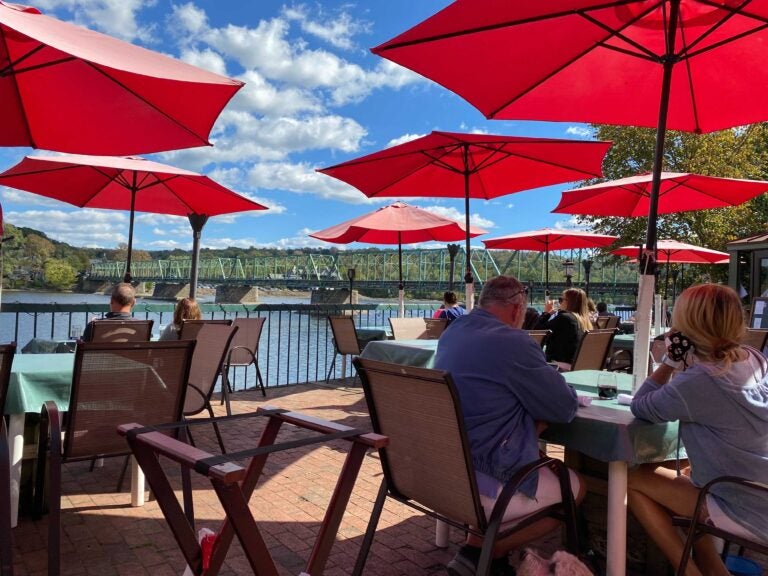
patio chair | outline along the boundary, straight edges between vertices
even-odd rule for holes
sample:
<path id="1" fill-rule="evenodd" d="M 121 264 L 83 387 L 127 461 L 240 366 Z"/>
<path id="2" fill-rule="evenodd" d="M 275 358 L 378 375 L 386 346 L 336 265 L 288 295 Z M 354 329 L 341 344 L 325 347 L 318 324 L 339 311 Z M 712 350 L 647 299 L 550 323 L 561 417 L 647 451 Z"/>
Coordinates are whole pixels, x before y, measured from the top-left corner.
<path id="1" fill-rule="evenodd" d="M 201 323 L 188 324 L 188 322 L 183 322 L 180 336 L 181 340 L 188 340 L 190 331 L 195 332 L 194 338 L 197 342 L 191 363 L 183 413 L 184 418 L 196 415 L 206 410 L 212 419 L 214 415 L 210 400 L 234 335 L 238 332 L 238 328 L 226 323 L 205 321 Z M 213 427 L 222 453 L 226 452 L 218 425 L 213 421 Z M 190 441 L 194 446 L 194 441 L 190 433 Z"/>
<path id="2" fill-rule="evenodd" d="M 48 401 L 43 404 L 38 447 L 37 472 L 34 500 L 36 517 L 42 516 L 46 474 L 46 457 L 50 460 L 49 473 L 48 506 L 50 511 L 48 545 L 48 573 L 53 576 L 60 573 L 60 533 L 61 465 L 70 462 L 129 455 L 130 449 L 125 440 L 115 432 L 118 424 L 140 419 L 146 422 L 159 423 L 180 420 L 190 362 L 195 344 L 190 341 L 132 343 L 81 343 L 75 352 L 74 369 L 66 426 L 62 426 L 62 416 L 55 402 Z"/>
<path id="3" fill-rule="evenodd" d="M 584 332 L 576 351 L 569 370 L 571 371 L 582 370 L 601 370 L 605 369 L 612 342 L 615 335 L 615 329 L 599 329 Z"/>
<path id="4" fill-rule="evenodd" d="M 547 339 L 551 333 L 551 330 L 527 330 L 526 332 L 536 341 L 539 346 L 543 348 L 545 344 Z"/>
<path id="5" fill-rule="evenodd" d="M 523 468 L 506 484 L 490 516 L 486 516 L 480 500 L 458 393 L 449 372 L 393 364 L 358 358 L 355 363 L 362 382 L 374 432 L 389 437 L 389 444 L 379 450 L 383 479 L 352 575 L 362 574 L 382 509 L 387 498 L 391 498 L 433 517 L 484 539 L 477 574 L 483 576 L 488 575 L 494 542 L 547 516 L 552 516 L 566 521 L 568 545 L 573 552 L 579 551 L 575 503 L 571 491 L 568 470 L 561 462 L 550 458 L 540 459 Z M 513 523 L 502 525 L 503 514 L 510 500 L 525 478 L 545 466 L 554 469 L 560 480 L 562 502 L 544 509 Z"/>
<path id="6" fill-rule="evenodd" d="M 155 495 L 158 503 L 188 565 L 194 574 L 218 575 L 233 539 L 236 534 L 253 574 L 278 575 L 278 570 L 253 515 L 253 510 L 271 503 L 268 495 L 248 504 L 271 453 L 343 439 L 351 444 L 308 558 L 304 574 L 319 575 L 323 573 L 365 454 L 370 448 L 379 449 L 386 445 L 387 438 L 377 434 L 365 433 L 347 426 L 271 407 L 263 407 L 254 412 L 229 417 L 225 420 L 241 420 L 267 417 L 267 421 L 256 447 L 223 456 L 210 454 L 158 433 L 163 427 L 142 427 L 139 423 L 119 426 L 119 432 L 125 436 Z M 164 467 L 160 464 L 160 455 L 181 464 L 184 470 L 199 473 L 210 482 L 224 509 L 224 520 L 216 532 L 216 539 L 208 566 L 203 570 L 203 555 L 192 518 L 182 510 Z M 289 440 L 279 443 L 274 442 L 284 424 L 301 431 L 301 439 L 291 431 L 288 436 Z M 269 484 L 261 483 L 260 492 L 269 491 Z M 285 464 L 284 455 L 278 455 L 280 466 Z M 198 420 L 188 424 L 205 424 L 208 420 Z M 339 449 L 337 441 L 333 449 Z"/>
<path id="7" fill-rule="evenodd" d="M 149 341 L 151 336 L 154 321 L 150 319 L 146 320 L 137 319 L 133 320 L 96 319 L 92 321 L 90 342 L 100 343 L 143 342 Z"/>
<path id="8" fill-rule="evenodd" d="M 425 318 L 419 317 L 413 317 L 411 318 L 389 318 L 389 322 L 391 327 L 394 340 L 402 340 L 425 339 L 427 336 L 427 331 Z"/>
<path id="9" fill-rule="evenodd" d="M 229 348 L 224 369 L 222 373 L 223 378 L 222 387 L 222 403 L 226 403 L 227 415 L 231 414 L 229 399 L 229 393 L 233 391 L 229 379 L 229 370 L 241 367 L 245 368 L 247 377 L 247 366 L 255 365 L 256 372 L 256 382 L 261 389 L 263 397 L 267 395 L 258 363 L 258 351 L 259 341 L 266 318 L 262 317 L 236 318 L 232 325 L 238 328 Z"/>
<path id="10" fill-rule="evenodd" d="M 598 316 L 595 321 L 596 327 L 598 329 L 614 329 L 618 328 L 621 318 L 615 315 L 613 316 Z"/>
<path id="11" fill-rule="evenodd" d="M 439 339 L 442 334 L 448 325 L 448 320 L 443 318 L 439 319 L 429 318 L 424 318 L 425 330 L 424 339 Z"/>
<path id="12" fill-rule="evenodd" d="M 768 341 L 768 330 L 762 329 L 747 329 L 744 337 L 742 340 L 742 344 L 750 346 L 762 353 Z"/>
<path id="13" fill-rule="evenodd" d="M 233 324 L 233 319 L 201 319 L 197 320 L 183 320 L 181 329 L 179 339 L 194 339 L 201 328 L 206 324 L 217 325 L 217 324 L 229 326 Z"/>
<path id="14" fill-rule="evenodd" d="M 13 358 L 16 348 L 15 342 L 10 344 L 0 345 L 0 576 L 12 576 L 13 572 L 11 515 L 10 458 L 5 419 L 3 415 L 10 377 Z"/>
<path id="15" fill-rule="evenodd" d="M 736 534 L 715 526 L 709 518 L 702 517 L 702 512 L 705 508 L 706 498 L 714 486 L 721 487 L 729 484 L 733 490 L 751 492 L 755 495 L 754 502 L 760 501 L 764 504 L 768 499 L 768 484 L 732 476 L 721 476 L 710 481 L 700 491 L 694 511 L 691 518 L 679 517 L 674 517 L 673 523 L 687 530 L 687 538 L 676 574 L 680 576 L 684 575 L 689 561 L 694 541 L 705 533 L 724 540 L 722 556 L 724 562 L 728 555 L 730 544 L 737 544 L 740 548 L 739 555 L 743 554 L 744 549 L 754 550 L 764 555 L 768 555 L 768 542 L 758 540 L 754 538 L 747 538 L 742 534 Z M 768 507 L 762 506 L 768 514 Z"/>
<path id="16" fill-rule="evenodd" d="M 340 355 L 344 358 L 348 355 L 352 357 L 359 355 L 362 351 L 362 347 L 358 338 L 353 318 L 349 316 L 340 315 L 342 316 L 328 316 L 327 318 L 331 328 L 334 347 L 334 355 L 328 370 L 325 381 L 328 382 L 332 371 L 334 371 L 336 358 Z"/>

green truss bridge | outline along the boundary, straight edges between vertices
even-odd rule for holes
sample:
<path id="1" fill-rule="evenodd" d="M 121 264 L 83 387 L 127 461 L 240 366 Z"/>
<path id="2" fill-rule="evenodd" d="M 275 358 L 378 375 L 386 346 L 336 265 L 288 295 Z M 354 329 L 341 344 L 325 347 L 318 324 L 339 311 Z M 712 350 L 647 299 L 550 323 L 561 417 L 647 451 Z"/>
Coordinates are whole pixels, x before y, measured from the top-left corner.
<path id="1" fill-rule="evenodd" d="M 341 251 L 329 254 L 305 253 L 233 258 L 203 258 L 198 265 L 199 283 L 212 285 L 233 284 L 303 290 L 319 288 L 345 288 L 349 286 L 348 269 L 355 268 L 354 288 L 390 288 L 396 291 L 398 283 L 398 255 L 396 250 L 367 250 L 363 251 Z M 455 289 L 462 289 L 466 254 L 461 249 L 456 256 L 452 273 L 449 251 L 445 249 L 403 250 L 403 279 L 406 290 L 442 291 L 446 289 L 452 277 Z M 488 279 L 500 274 L 511 274 L 540 288 L 544 281 L 544 255 L 536 252 L 472 249 L 470 262 L 478 289 Z M 592 264 L 590 284 L 596 291 L 629 294 L 635 289 L 637 279 L 635 267 L 598 259 Z M 162 283 L 184 283 L 190 280 L 191 259 L 132 261 L 132 275 L 135 281 Z M 575 263 L 572 281 L 576 285 L 583 285 L 585 281 L 579 250 L 550 254 L 550 285 L 554 288 L 565 284 L 563 261 L 569 259 Z M 89 281 L 120 281 L 125 271 L 125 261 L 92 263 L 86 276 Z"/>

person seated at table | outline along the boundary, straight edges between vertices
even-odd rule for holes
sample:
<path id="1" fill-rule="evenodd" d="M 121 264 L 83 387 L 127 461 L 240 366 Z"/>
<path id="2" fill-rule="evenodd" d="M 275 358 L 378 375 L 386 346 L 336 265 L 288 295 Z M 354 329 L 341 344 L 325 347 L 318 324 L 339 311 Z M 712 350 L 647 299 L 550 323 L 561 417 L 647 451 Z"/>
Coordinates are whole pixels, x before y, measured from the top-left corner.
<path id="1" fill-rule="evenodd" d="M 525 312 L 525 314 L 522 329 L 525 330 L 533 330 L 537 326 L 539 318 L 539 314 L 538 310 L 532 307 L 528 307 Z"/>
<path id="2" fill-rule="evenodd" d="M 550 300 L 545 303 L 545 308 L 539 319 L 537 329 L 546 329 L 552 331 L 547 340 L 546 353 L 547 361 L 562 363 L 569 367 L 573 359 L 580 340 L 585 331 L 592 329 L 592 324 L 589 318 L 587 306 L 587 297 L 583 290 L 572 288 L 566 289 L 563 293 L 559 311 L 555 314 L 554 303 Z"/>
<path id="3" fill-rule="evenodd" d="M 591 298 L 587 297 L 587 302 L 588 316 L 593 327 L 598 317 L 598 313 L 595 302 Z"/>
<path id="4" fill-rule="evenodd" d="M 173 322 L 167 325 L 161 333 L 159 339 L 160 341 L 171 340 L 179 340 L 182 325 L 184 320 L 197 320 L 201 318 L 201 313 L 196 300 L 189 298 L 182 298 L 176 305 L 173 316 Z"/>
<path id="5" fill-rule="evenodd" d="M 109 306 L 110 310 L 105 314 L 104 319 L 123 320 L 133 320 L 132 309 L 136 302 L 135 291 L 132 285 L 128 283 L 119 283 L 115 285 L 111 294 Z M 93 323 L 101 320 L 97 318 L 92 320 L 87 324 L 83 333 L 82 340 L 88 342 L 92 340 Z"/>
<path id="6" fill-rule="evenodd" d="M 615 316 L 614 313 L 608 311 L 608 305 L 604 302 L 597 302 L 596 307 L 598 317 Z"/>
<path id="7" fill-rule="evenodd" d="M 701 487 L 716 477 L 728 475 L 763 481 L 768 477 L 768 362 L 757 350 L 739 344 L 746 330 L 739 296 L 730 288 L 712 283 L 689 287 L 678 298 L 673 312 L 671 332 L 682 332 L 694 347 L 684 360 L 676 361 L 665 355 L 661 363 L 635 394 L 630 408 L 636 417 L 659 423 L 679 420 L 680 435 L 687 452 L 691 469 L 691 475 L 677 475 L 674 471 L 648 463 L 630 471 L 628 498 L 630 509 L 673 565 L 679 564 L 683 548 L 681 536 L 672 523 L 672 515 L 691 516 Z M 709 517 L 714 524 L 730 531 L 768 540 L 768 504 L 757 497 L 742 491 L 723 489 L 706 498 Z M 695 542 L 693 563 L 688 564 L 687 575 L 728 575 L 710 537 L 704 536 Z"/>
<path id="8" fill-rule="evenodd" d="M 538 344 L 521 328 L 526 310 L 526 288 L 514 277 L 501 275 L 486 282 L 479 297 L 477 307 L 467 314 L 456 319 L 442 334 L 435 360 L 435 367 L 451 373 L 459 395 L 482 504 L 489 515 L 504 484 L 521 468 L 539 458 L 538 433 L 545 422 L 568 422 L 574 418 L 577 408 L 577 395 L 557 371 L 548 366 Z M 505 522 L 528 515 L 560 500 L 559 481 L 551 470 L 543 469 L 535 481 L 525 484 L 511 500 L 504 517 Z M 494 576 L 515 574 L 506 559 L 509 552 L 559 527 L 557 520 L 546 518 L 496 543 L 491 571 Z M 446 567 L 451 576 L 474 575 L 479 557 L 481 540 L 470 534 L 466 543 Z M 583 499 L 585 489 L 575 472 L 571 472 L 571 482 L 574 494 L 579 502 Z"/>
<path id="9" fill-rule="evenodd" d="M 433 318 L 442 319 L 447 319 L 447 325 L 460 316 L 466 314 L 466 309 L 459 305 L 455 292 L 451 291 L 445 291 L 443 297 L 443 305 L 434 313 Z"/>

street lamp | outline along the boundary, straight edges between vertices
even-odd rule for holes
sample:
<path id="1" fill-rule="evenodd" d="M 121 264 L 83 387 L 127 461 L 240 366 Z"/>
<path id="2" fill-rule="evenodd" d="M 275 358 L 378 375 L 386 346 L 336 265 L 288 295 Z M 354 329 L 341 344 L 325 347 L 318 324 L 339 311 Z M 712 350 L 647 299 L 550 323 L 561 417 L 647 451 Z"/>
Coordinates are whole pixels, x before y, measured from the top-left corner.
<path id="1" fill-rule="evenodd" d="M 589 293 L 590 275 L 591 269 L 593 262 L 591 259 L 586 259 L 582 261 L 583 269 L 584 267 L 585 281 L 585 288 L 586 296 L 589 297 Z"/>
<path id="2" fill-rule="evenodd" d="M 347 276 L 349 280 L 349 300 L 350 306 L 353 302 L 352 298 L 353 288 L 353 284 L 355 277 L 356 273 L 356 269 L 353 267 L 347 269 Z"/>
<path id="3" fill-rule="evenodd" d="M 572 279 L 574 268 L 574 264 L 571 260 L 567 260 L 563 262 L 563 264 L 566 280 L 566 284 L 565 282 L 566 289 L 572 287 Z"/>

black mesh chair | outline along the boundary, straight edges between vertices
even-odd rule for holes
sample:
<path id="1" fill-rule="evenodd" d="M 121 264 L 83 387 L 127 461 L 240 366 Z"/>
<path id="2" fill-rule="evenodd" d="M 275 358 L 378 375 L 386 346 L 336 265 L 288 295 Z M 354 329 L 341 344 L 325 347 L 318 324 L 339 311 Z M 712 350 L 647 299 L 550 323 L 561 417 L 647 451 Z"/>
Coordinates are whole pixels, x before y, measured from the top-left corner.
<path id="1" fill-rule="evenodd" d="M 0 576 L 13 576 L 11 513 L 10 458 L 6 427 L 3 415 L 9 385 L 11 369 L 16 347 L 15 343 L 0 345 Z"/>
<path id="2" fill-rule="evenodd" d="M 67 421 L 65 428 L 56 403 L 50 401 L 43 404 L 38 447 L 37 474 L 34 498 L 36 517 L 42 516 L 46 475 L 46 458 L 50 459 L 48 501 L 49 512 L 48 573 L 53 576 L 60 573 L 60 531 L 61 467 L 63 463 L 129 455 L 131 451 L 125 439 L 117 434 L 117 425 L 138 419 L 150 423 L 178 422 L 181 418 L 187 379 L 194 343 L 190 341 L 167 341 L 132 343 L 80 343 L 76 350 Z"/>
<path id="3" fill-rule="evenodd" d="M 326 377 L 326 383 L 330 378 L 331 372 L 334 371 L 336 359 L 339 355 L 344 356 L 348 355 L 352 357 L 358 356 L 362 351 L 362 347 L 357 335 L 356 328 L 352 316 L 328 316 L 328 321 L 332 331 L 334 347 L 334 355 L 329 367 Z M 342 373 L 342 378 L 346 375 Z"/>
<path id="4" fill-rule="evenodd" d="M 194 339 L 201 328 L 205 325 L 224 325 L 228 326 L 232 325 L 233 321 L 232 319 L 201 319 L 197 320 L 183 320 L 181 329 L 179 339 Z"/>

